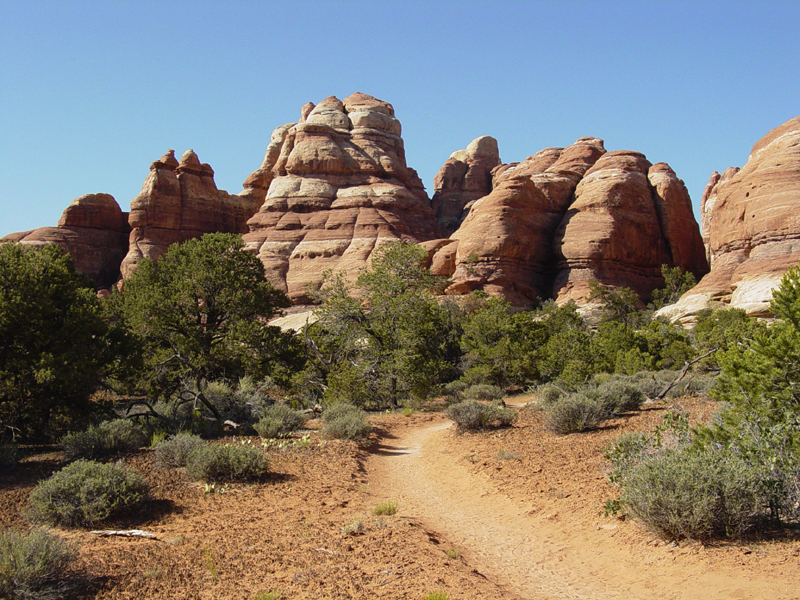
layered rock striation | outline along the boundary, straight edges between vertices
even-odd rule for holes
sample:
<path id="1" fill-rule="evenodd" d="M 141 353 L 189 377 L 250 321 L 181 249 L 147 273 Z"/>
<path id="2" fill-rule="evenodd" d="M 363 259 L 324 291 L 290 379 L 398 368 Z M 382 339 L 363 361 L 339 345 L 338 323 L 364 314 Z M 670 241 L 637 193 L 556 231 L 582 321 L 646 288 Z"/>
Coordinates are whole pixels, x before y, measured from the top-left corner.
<path id="1" fill-rule="evenodd" d="M 132 200 L 129 221 L 131 229 L 128 251 L 120 267 L 122 278 L 128 278 L 143 258 L 157 259 L 173 244 L 214 232 L 235 233 L 243 234 L 247 231 L 247 221 L 258 209 L 259 203 L 256 198 L 233 195 L 216 187 L 213 169 L 206 163 L 201 163 L 194 150 L 187 150 L 179 162 L 171 149 L 164 156 L 151 164 L 149 173 L 138 196 Z"/>
<path id="2" fill-rule="evenodd" d="M 490 193 L 492 189 L 492 170 L 501 164 L 497 141 L 489 136 L 482 136 L 472 141 L 465 149 L 454 152 L 435 176 L 434 183 L 434 194 L 432 198 L 432 208 L 442 235 L 448 237 L 457 230 L 468 213 L 472 202 Z"/>
<path id="3" fill-rule="evenodd" d="M 594 280 L 609 287 L 631 287 L 644 299 L 663 282 L 660 265 L 679 266 L 701 277 L 707 270 L 702 241 L 685 185 L 665 163 L 650 164 L 641 153 L 624 151 L 606 152 L 601 139 L 583 137 L 570 147 L 545 149 L 521 162 L 498 166 L 493 172 L 493 191 L 472 204 L 460 228 L 445 242 L 430 243 L 432 271 L 452 278 L 446 293 L 461 294 L 480 289 L 494 295 L 503 295 L 516 305 L 529 305 L 541 298 L 554 298 L 560 303 L 572 300 L 585 304 L 590 294 L 589 283 Z"/>
<path id="4" fill-rule="evenodd" d="M 26 245 L 39 246 L 51 243 L 56 244 L 70 254 L 75 262 L 76 270 L 86 275 L 94 281 L 98 288 L 110 288 L 119 278 L 120 264 L 128 249 L 128 236 L 130 229 L 127 220 L 127 214 L 122 211 L 113 196 L 102 193 L 85 195 L 75 199 L 64 211 L 56 227 L 43 227 L 30 231 L 11 234 L 4 237 L 1 241 L 15 241 Z"/>
<path id="5" fill-rule="evenodd" d="M 800 262 L 800 117 L 796 117 L 772 130 L 753 146 L 745 166 L 740 169 L 730 168 L 721 175 L 714 173 L 705 191 L 701 207 L 704 232 L 711 269 L 698 285 L 683 296 L 678 303 L 662 310 L 661 315 L 689 323 L 700 310 L 719 304 L 744 309 L 750 316 L 768 316 L 772 293 L 789 267 Z"/>
<path id="6" fill-rule="evenodd" d="M 317 104 L 304 105 L 299 123 L 285 125 L 275 130 L 261 167 L 246 179 L 242 196 L 264 201 L 259 210 L 248 222 L 249 232 L 244 237 L 247 247 L 258 255 L 265 267 L 268 280 L 296 303 L 310 302 L 322 283 L 324 272 L 328 270 L 343 272 L 352 278 L 367 265 L 375 248 L 386 241 L 399 239 L 420 242 L 440 237 L 428 197 L 416 172 L 407 166 L 399 121 L 395 117 L 392 105 L 365 94 L 355 93 L 342 101 L 332 96 Z"/>

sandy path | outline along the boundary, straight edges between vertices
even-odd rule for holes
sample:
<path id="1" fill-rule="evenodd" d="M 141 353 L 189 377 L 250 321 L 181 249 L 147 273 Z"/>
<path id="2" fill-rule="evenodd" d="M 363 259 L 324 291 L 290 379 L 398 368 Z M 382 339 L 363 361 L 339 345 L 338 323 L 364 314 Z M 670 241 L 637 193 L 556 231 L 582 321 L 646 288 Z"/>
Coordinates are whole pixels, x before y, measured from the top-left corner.
<path id="1" fill-rule="evenodd" d="M 506 589 L 509 596 L 530 599 L 580 598 L 594 600 L 617 599 L 635 600 L 756 599 L 798 599 L 796 583 L 791 577 L 755 580 L 745 572 L 729 567 L 718 571 L 701 547 L 667 549 L 627 544 L 615 541 L 616 527 L 600 520 L 594 524 L 571 520 L 569 515 L 539 513 L 531 516 L 526 506 L 496 492 L 486 477 L 470 472 L 461 458 L 449 449 L 450 422 L 443 420 L 421 428 L 401 430 L 396 438 L 385 439 L 379 449 L 368 461 L 370 488 L 377 498 L 398 500 L 401 513 L 419 520 L 430 530 L 437 532 L 446 548 L 459 548 L 465 560 L 489 579 Z"/>

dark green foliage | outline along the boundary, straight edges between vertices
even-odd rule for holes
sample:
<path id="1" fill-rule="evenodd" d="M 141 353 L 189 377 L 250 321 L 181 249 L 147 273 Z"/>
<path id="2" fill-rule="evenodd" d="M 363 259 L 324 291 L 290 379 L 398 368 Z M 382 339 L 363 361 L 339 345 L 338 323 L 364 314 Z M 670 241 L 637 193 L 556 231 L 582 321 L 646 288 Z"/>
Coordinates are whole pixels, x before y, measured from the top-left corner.
<path id="1" fill-rule="evenodd" d="M 72 259 L 57 246 L 50 245 L 37 249 L 13 243 L 0 244 L 0 429 L 7 429 L 17 435 L 41 437 L 43 433 L 51 435 L 54 418 L 61 415 L 86 415 L 92 408 L 89 398 L 116 358 L 118 349 L 101 314 L 101 308 L 90 280 L 75 272 Z"/>
<path id="2" fill-rule="evenodd" d="M 129 510 L 141 503 L 147 491 L 147 485 L 137 472 L 120 464 L 106 464 L 81 459 L 70 464 L 36 486 L 29 496 L 30 516 L 35 521 L 56 525 L 89 527 Z"/>
<path id="3" fill-rule="evenodd" d="M 217 409 L 224 420 L 229 420 L 240 425 L 255 423 L 260 417 L 265 409 L 273 403 L 268 391 L 272 386 L 270 381 L 257 383 L 248 375 L 239 380 L 238 384 L 234 385 L 225 381 L 210 381 L 203 392 L 205 396 Z"/>
<path id="4" fill-rule="evenodd" d="M 289 406 L 285 404 L 276 404 L 263 410 L 262 418 L 253 426 L 260 436 L 264 438 L 271 438 L 286 437 L 303 426 L 305 422 L 305 418 L 302 412 L 293 409 Z"/>
<path id="5" fill-rule="evenodd" d="M 500 400 L 506 395 L 501 388 L 497 386 L 484 384 L 474 384 L 464 389 L 462 393 L 464 399 L 469 400 L 495 401 Z"/>
<path id="6" fill-rule="evenodd" d="M 464 316 L 462 327 L 461 347 L 465 354 L 465 363 L 466 369 L 463 379 L 470 383 L 490 383 L 500 386 L 504 386 L 534 378 L 536 374 L 530 354 L 534 349 L 531 314 L 515 312 L 508 302 L 503 298 L 478 299 L 479 305 Z"/>
<path id="7" fill-rule="evenodd" d="M 627 513 L 639 519 L 652 530 L 670 539 L 687 538 L 705 540 L 715 537 L 737 537 L 751 527 L 760 515 L 762 506 L 761 483 L 763 472 L 734 454 L 721 452 L 690 453 L 684 450 L 666 453 L 645 461 L 629 469 L 621 483 L 622 493 L 620 500 Z"/>
<path id="8" fill-rule="evenodd" d="M 0 442 L 0 471 L 13 469 L 17 464 L 19 457 L 19 452 L 17 446 L 12 443 Z"/>
<path id="9" fill-rule="evenodd" d="M 241 443 L 219 445 L 205 445 L 199 446 L 189 454 L 186 467 L 187 473 L 192 479 L 210 482 L 239 482 L 256 481 L 260 479 L 268 472 L 268 459 L 260 445 Z"/>
<path id="10" fill-rule="evenodd" d="M 147 444 L 148 437 L 143 430 L 127 419 L 116 419 L 91 426 L 86 431 L 70 433 L 59 441 L 68 458 L 97 458 L 130 451 L 136 450 Z"/>
<path id="11" fill-rule="evenodd" d="M 698 314 L 696 326 L 693 331 L 698 353 L 703 354 L 715 348 L 719 350 L 703 360 L 699 366 L 704 369 L 720 369 L 718 358 L 726 351 L 737 347 L 744 348 L 752 341 L 759 332 L 763 332 L 765 326 L 756 319 L 748 318 L 744 309 L 732 309 L 719 309 L 715 310 L 707 309 Z"/>
<path id="12" fill-rule="evenodd" d="M 689 272 L 684 272 L 682 268 L 678 266 L 671 268 L 664 264 L 661 267 L 661 271 L 664 282 L 664 287 L 653 291 L 651 301 L 649 308 L 655 311 L 665 306 L 676 303 L 684 293 L 695 286 L 697 282 L 693 274 Z"/>
<path id="13" fill-rule="evenodd" d="M 79 555 L 74 545 L 41 529 L 37 528 L 26 534 L 10 530 L 0 534 L 0 598 L 7 600 L 60 600 L 66 597 L 73 587 L 75 582 L 69 579 L 69 570 Z"/>
<path id="14" fill-rule="evenodd" d="M 641 311 L 643 304 L 636 293 L 631 289 L 626 287 L 618 288 L 604 286 L 592 280 L 589 284 L 590 290 L 589 302 L 599 302 L 603 307 L 603 321 L 613 321 L 631 327 L 636 327 L 643 323 L 643 315 Z"/>
<path id="15" fill-rule="evenodd" d="M 581 393 L 572 393 L 561 397 L 555 402 L 545 406 L 546 423 L 549 429 L 558 434 L 566 434 L 582 432 L 597 427 L 602 421 L 610 416 L 609 407 L 604 405 L 597 397 Z"/>
<path id="16" fill-rule="evenodd" d="M 373 255 L 371 269 L 358 276 L 355 288 L 351 288 L 342 274 L 328 276 L 320 295 L 319 321 L 309 327 L 304 336 L 315 359 L 305 377 L 305 387 L 314 380 L 324 392 L 324 403 L 345 402 L 371 408 L 397 407 L 401 400 L 428 397 L 438 384 L 454 376 L 458 355 L 458 309 L 453 304 L 437 302 L 435 293 L 442 282 L 420 265 L 428 256 L 422 247 L 401 242 L 385 243 Z"/>
<path id="17" fill-rule="evenodd" d="M 184 432 L 176 434 L 159 442 L 154 449 L 158 466 L 164 469 L 185 467 L 187 463 L 189 455 L 196 449 L 205 443 L 200 436 Z"/>
<path id="18" fill-rule="evenodd" d="M 716 353 L 722 370 L 711 393 L 714 398 L 728 403 L 728 409 L 722 413 L 717 422 L 699 429 L 695 445 L 704 449 L 725 449 L 741 456 L 747 461 L 762 468 L 772 519 L 796 518 L 797 473 L 800 469 L 800 345 L 800 332 L 797 325 L 800 308 L 800 270 L 793 268 L 786 273 L 779 289 L 775 291 L 771 310 L 782 320 L 767 328 L 753 328 L 751 338 L 729 343 L 726 351 Z M 734 316 L 732 328 L 738 331 L 742 326 Z"/>
<path id="19" fill-rule="evenodd" d="M 334 439 L 357 440 L 364 438 L 371 432 L 372 428 L 366 419 L 366 413 L 356 406 L 342 403 L 338 403 L 326 407 L 322 415 L 322 419 L 324 423 L 321 432 L 323 436 Z"/>
<path id="20" fill-rule="evenodd" d="M 280 307 L 288 306 L 288 299 L 266 282 L 263 265 L 254 254 L 245 251 L 240 237 L 229 234 L 209 234 L 173 246 L 156 262 L 144 259 L 126 285 L 120 301 L 120 310 L 125 322 L 138 337 L 144 349 L 145 376 L 140 384 L 145 390 L 164 395 L 187 386 L 202 394 L 198 397 L 213 411 L 213 404 L 204 397 L 205 382 L 224 379 L 235 380 L 247 374 L 259 378 L 281 370 L 277 366 L 293 357 L 293 337 L 266 323 Z"/>
<path id="21" fill-rule="evenodd" d="M 514 410 L 502 407 L 499 403 L 486 404 L 472 400 L 468 400 L 449 407 L 446 412 L 447 416 L 455 422 L 459 431 L 478 431 L 493 427 L 501 427 L 510 425 L 515 421 L 517 414 Z"/>

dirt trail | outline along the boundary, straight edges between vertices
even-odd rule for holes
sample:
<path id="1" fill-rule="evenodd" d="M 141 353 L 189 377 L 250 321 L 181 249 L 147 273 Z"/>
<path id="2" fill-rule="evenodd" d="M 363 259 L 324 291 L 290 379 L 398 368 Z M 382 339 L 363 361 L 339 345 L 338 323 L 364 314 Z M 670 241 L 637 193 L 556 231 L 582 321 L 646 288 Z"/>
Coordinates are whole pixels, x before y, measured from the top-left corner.
<path id="1" fill-rule="evenodd" d="M 509 596 L 535 600 L 573 598 L 594 600 L 619 599 L 675 600 L 760 598 L 773 600 L 798 598 L 796 583 L 790 575 L 763 580 L 731 565 L 719 569 L 703 547 L 652 548 L 642 545 L 633 545 L 614 539 L 618 526 L 603 519 L 591 524 L 562 515 L 531 511 L 524 503 L 498 493 L 486 476 L 470 472 L 464 460 L 452 448 L 451 422 L 443 420 L 422 427 L 396 431 L 394 438 L 388 437 L 367 463 L 371 490 L 378 499 L 395 498 L 402 514 L 417 519 L 437 535 L 444 548 L 458 548 L 466 561 L 486 577 L 506 589 Z"/>

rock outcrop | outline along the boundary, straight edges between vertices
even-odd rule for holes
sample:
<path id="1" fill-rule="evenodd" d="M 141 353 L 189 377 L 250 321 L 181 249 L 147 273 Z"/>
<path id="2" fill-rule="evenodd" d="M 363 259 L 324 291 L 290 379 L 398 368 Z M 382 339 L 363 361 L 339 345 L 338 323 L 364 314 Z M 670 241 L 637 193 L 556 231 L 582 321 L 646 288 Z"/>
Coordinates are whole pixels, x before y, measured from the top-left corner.
<path id="1" fill-rule="evenodd" d="M 73 200 L 63 213 L 56 227 L 43 227 L 31 231 L 12 234 L 4 237 L 1 241 L 14 241 L 27 245 L 39 246 L 50 243 L 57 244 L 72 256 L 75 262 L 76 270 L 86 275 L 94 281 L 98 288 L 110 288 L 119 278 L 120 264 L 128 249 L 128 234 L 130 230 L 127 221 L 127 214 L 122 211 L 113 196 L 102 193 L 85 195 Z"/>
<path id="2" fill-rule="evenodd" d="M 714 172 L 704 194 L 701 209 L 708 254 L 712 270 L 676 304 L 662 309 L 661 314 L 675 320 L 690 322 L 699 310 L 718 304 L 744 309 L 750 316 L 768 316 L 772 292 L 788 268 L 800 262 L 800 117 L 796 117 L 771 131 L 754 145 L 744 167 L 740 169 L 730 168 L 721 175 Z"/>
<path id="3" fill-rule="evenodd" d="M 623 151 L 606 153 L 602 139 L 582 138 L 567 148 L 547 148 L 519 163 L 498 166 L 493 172 L 493 188 L 490 194 L 474 202 L 462 224 L 447 243 L 430 243 L 432 271 L 452 278 L 447 294 L 463 294 L 479 288 L 493 295 L 503 295 L 516 305 L 528 305 L 542 298 L 584 303 L 589 297 L 589 282 L 595 280 L 607 286 L 630 287 L 645 299 L 661 282 L 660 265 L 680 266 L 700 276 L 707 271 L 702 241 L 686 188 L 666 163 L 650 164 L 642 154 Z"/>
<path id="4" fill-rule="evenodd" d="M 214 232 L 243 233 L 247 231 L 246 221 L 258 210 L 260 203 L 253 195 L 242 197 L 217 189 L 214 179 L 214 170 L 206 163 L 201 163 L 194 150 L 186 150 L 179 163 L 171 149 L 164 156 L 151 164 L 149 173 L 138 196 L 132 201 L 129 222 L 131 229 L 128 251 L 120 267 L 123 278 L 128 278 L 142 258 L 158 259 L 173 244 Z"/>
<path id="5" fill-rule="evenodd" d="M 247 178 L 243 198 L 264 199 L 261 208 L 248 222 L 249 232 L 244 238 L 247 247 L 258 255 L 265 266 L 269 282 L 286 292 L 295 303 L 308 302 L 321 285 L 324 270 L 342 271 L 352 278 L 367 264 L 374 249 L 387 240 L 399 239 L 420 242 L 439 237 L 429 199 L 416 172 L 407 167 L 400 125 L 390 104 L 358 92 L 343 101 L 331 96 L 317 105 L 304 105 L 299 123 L 285 125 L 274 131 L 262 166 Z"/>
<path id="6" fill-rule="evenodd" d="M 460 150 L 453 153 L 436 175 L 434 181 L 434 194 L 432 198 L 432 206 L 441 234 L 448 237 L 457 230 L 468 213 L 468 205 L 478 199 L 489 194 L 492 189 L 492 170 L 501 164 L 496 140 L 489 136 L 483 136 L 472 141 L 465 150 Z"/>

